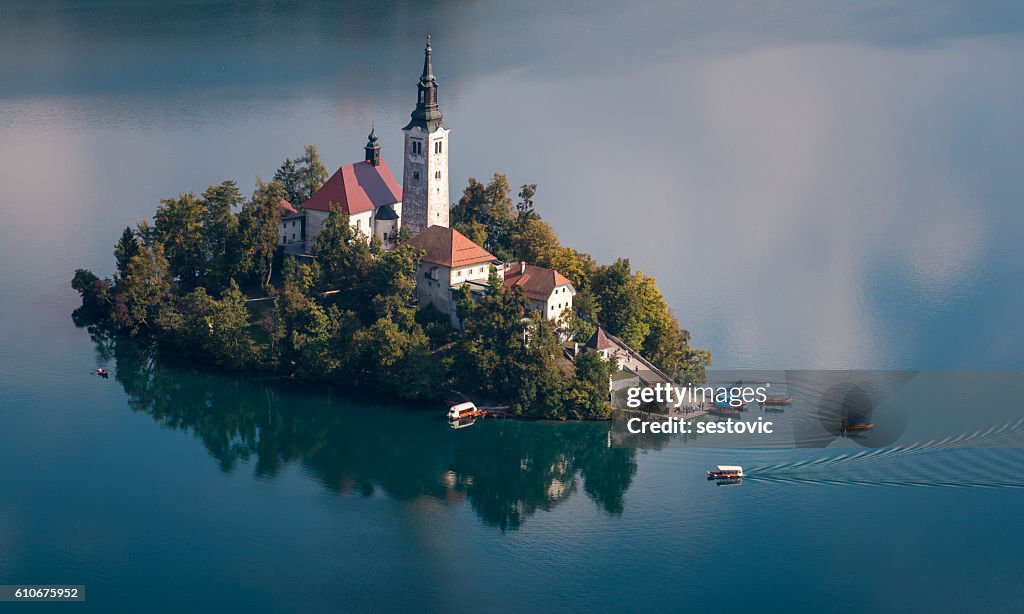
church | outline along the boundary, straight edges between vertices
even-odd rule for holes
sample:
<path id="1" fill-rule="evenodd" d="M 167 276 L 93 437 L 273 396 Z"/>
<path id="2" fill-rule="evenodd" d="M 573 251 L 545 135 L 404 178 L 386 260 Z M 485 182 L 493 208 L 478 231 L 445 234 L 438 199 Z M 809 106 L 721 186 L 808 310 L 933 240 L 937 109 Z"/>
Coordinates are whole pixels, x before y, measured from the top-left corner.
<path id="1" fill-rule="evenodd" d="M 454 292 L 467 283 L 475 293 L 484 291 L 492 268 L 504 281 L 507 288 L 519 287 L 526 297 L 528 309 L 536 311 L 545 319 L 556 320 L 571 309 L 575 290 L 567 279 L 555 271 L 522 263 L 507 265 L 449 225 L 450 202 L 448 168 L 449 133 L 438 104 L 438 85 L 434 74 L 430 38 L 428 34 L 424 54 L 423 69 L 417 85 L 417 101 L 408 123 L 404 128 L 403 180 L 400 186 L 383 156 L 375 129 L 371 129 L 362 160 L 339 168 L 299 209 L 286 202 L 281 203 L 280 241 L 287 254 L 309 256 L 314 240 L 328 217 L 331 204 L 336 204 L 346 214 L 353 229 L 367 239 L 378 238 L 386 250 L 396 247 L 403 227 L 412 233 L 408 243 L 419 249 L 422 255 L 416 273 L 416 297 L 421 305 L 431 305 L 449 317 L 453 326 L 461 326 L 455 311 Z"/>
<path id="2" fill-rule="evenodd" d="M 367 238 L 378 237 L 386 250 L 396 246 L 399 232 L 404 225 L 414 234 L 434 225 L 447 227 L 449 223 L 448 131 L 438 105 L 438 85 L 433 73 L 432 50 L 428 36 L 424 56 L 423 70 L 418 83 L 417 102 L 409 123 L 404 127 L 403 182 L 399 184 L 381 153 L 381 148 L 375 129 L 370 131 L 363 161 L 340 167 L 298 210 L 291 205 L 282 206 L 279 237 L 287 253 L 296 254 L 308 253 L 328 214 L 332 203 L 337 204 L 349 218 L 352 227 Z"/>

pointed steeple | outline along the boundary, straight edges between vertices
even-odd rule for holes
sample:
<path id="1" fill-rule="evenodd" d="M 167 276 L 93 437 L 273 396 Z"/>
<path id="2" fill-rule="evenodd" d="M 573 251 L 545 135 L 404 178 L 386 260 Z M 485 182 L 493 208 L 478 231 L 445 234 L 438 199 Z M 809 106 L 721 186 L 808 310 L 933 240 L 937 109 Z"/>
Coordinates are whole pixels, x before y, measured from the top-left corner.
<path id="1" fill-rule="evenodd" d="M 411 122 L 403 129 L 407 129 L 417 126 L 428 132 L 433 132 L 438 126 L 443 126 L 442 115 L 439 109 L 437 93 L 438 88 L 436 79 L 433 73 L 432 60 L 432 50 L 429 33 L 428 33 L 424 54 L 423 71 L 418 83 L 418 97 L 416 107 L 411 116 Z"/>
<path id="2" fill-rule="evenodd" d="M 381 148 L 375 133 L 375 129 L 372 125 L 370 134 L 368 136 L 368 142 L 365 147 L 365 161 L 374 166 L 379 166 L 380 162 L 380 152 Z"/>
<path id="3" fill-rule="evenodd" d="M 423 72 L 420 79 L 420 83 L 429 83 L 433 82 L 436 86 L 436 81 L 433 73 L 432 64 L 432 52 L 429 33 L 428 32 L 426 41 L 425 54 Z"/>

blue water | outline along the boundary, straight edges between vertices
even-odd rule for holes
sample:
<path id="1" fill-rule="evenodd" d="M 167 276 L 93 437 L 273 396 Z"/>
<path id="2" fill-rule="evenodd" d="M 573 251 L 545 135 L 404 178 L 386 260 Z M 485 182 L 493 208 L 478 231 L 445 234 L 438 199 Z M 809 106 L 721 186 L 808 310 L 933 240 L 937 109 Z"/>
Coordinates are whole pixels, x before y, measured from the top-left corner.
<path id="1" fill-rule="evenodd" d="M 443 111 L 451 132 L 452 190 L 500 169 L 513 185 L 538 182 L 537 208 L 567 243 L 606 262 L 623 255 L 657 280 L 671 306 L 718 366 L 750 368 L 1023 369 L 1024 343 L 1019 159 L 1024 158 L 1022 9 L 1014 3 L 861 3 L 855 9 L 801 1 L 770 5 L 602 2 L 583 10 L 540 3 L 379 3 L 357 8 L 337 2 L 14 2 L 0 7 L 0 201 L 0 583 L 85 583 L 88 611 L 547 610 L 1012 610 L 1024 595 L 1023 453 L 1017 450 L 930 450 L 841 459 L 850 450 L 631 450 L 607 448 L 607 425 L 489 422 L 452 432 L 433 408 L 400 407 L 345 391 L 199 371 L 73 326 L 70 276 L 75 266 L 110 273 L 112 245 L 123 227 L 151 215 L 159 199 L 232 178 L 246 188 L 313 141 L 331 167 L 358 160 L 372 122 L 394 167 L 413 97 L 425 30 L 432 34 Z M 720 487 L 703 479 L 707 466 L 729 461 L 752 469 L 742 486 Z M 109 381 L 90 375 L 100 365 L 116 372 Z"/>

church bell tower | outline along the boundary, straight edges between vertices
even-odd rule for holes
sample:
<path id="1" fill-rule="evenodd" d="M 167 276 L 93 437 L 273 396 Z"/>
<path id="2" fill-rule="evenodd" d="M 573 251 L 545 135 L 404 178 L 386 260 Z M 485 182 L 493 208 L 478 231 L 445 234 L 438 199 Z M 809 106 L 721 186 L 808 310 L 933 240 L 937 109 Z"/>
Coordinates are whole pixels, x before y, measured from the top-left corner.
<path id="1" fill-rule="evenodd" d="M 418 84 L 418 99 L 410 121 L 403 129 L 405 137 L 402 208 L 404 224 L 414 232 L 419 232 L 430 226 L 449 226 L 448 140 L 449 131 L 443 121 L 437 98 L 437 84 L 432 67 L 432 50 L 428 34 L 426 44 L 423 71 Z"/>

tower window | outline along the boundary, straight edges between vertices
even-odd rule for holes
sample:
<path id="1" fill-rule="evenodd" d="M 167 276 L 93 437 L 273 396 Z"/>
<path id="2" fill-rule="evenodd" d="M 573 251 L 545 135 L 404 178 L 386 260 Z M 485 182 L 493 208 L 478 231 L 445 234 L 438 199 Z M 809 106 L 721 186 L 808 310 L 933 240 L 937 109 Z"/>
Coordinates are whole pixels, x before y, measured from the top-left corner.
<path id="1" fill-rule="evenodd" d="M 435 177 L 436 179 L 440 179 L 441 178 L 441 174 L 440 171 L 436 171 L 435 173 Z"/>
<path id="2" fill-rule="evenodd" d="M 413 154 L 422 154 L 423 149 L 422 148 L 422 144 L 423 144 L 421 140 L 415 140 L 415 139 L 411 141 L 411 150 Z"/>
<path id="3" fill-rule="evenodd" d="M 420 178 L 420 174 L 419 171 L 413 171 L 413 179 L 417 180 Z"/>
<path id="4" fill-rule="evenodd" d="M 438 140 L 436 141 L 435 142 L 435 147 L 434 149 L 436 154 L 438 154 L 442 153 L 442 141 Z"/>

